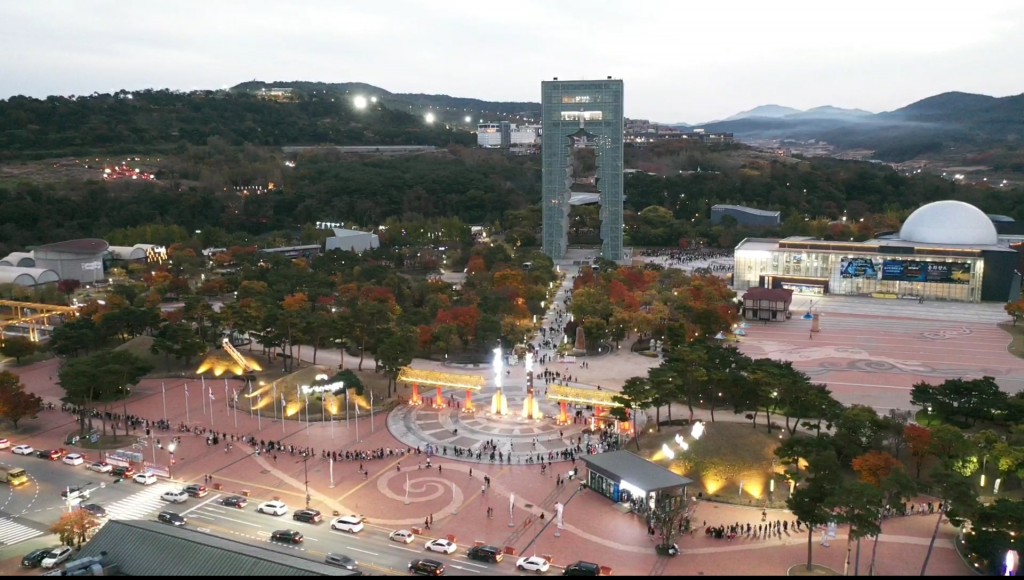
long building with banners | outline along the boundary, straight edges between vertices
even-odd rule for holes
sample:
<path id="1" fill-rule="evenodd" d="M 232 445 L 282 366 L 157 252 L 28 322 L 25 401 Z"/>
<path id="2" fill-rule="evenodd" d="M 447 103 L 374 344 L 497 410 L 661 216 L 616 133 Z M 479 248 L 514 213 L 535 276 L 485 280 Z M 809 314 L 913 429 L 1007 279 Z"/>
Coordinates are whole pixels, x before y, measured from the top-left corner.
<path id="1" fill-rule="evenodd" d="M 821 295 L 830 294 L 970 302 L 1015 300 L 1021 293 L 1020 252 L 1007 241 L 1000 238 L 991 219 L 979 209 L 964 202 L 948 200 L 928 204 L 913 212 L 903 225 L 898 235 L 884 236 L 863 242 L 840 242 L 801 237 L 780 239 L 746 238 L 736 247 L 733 285 L 737 292 L 757 287 L 790 289 L 799 294 Z"/>

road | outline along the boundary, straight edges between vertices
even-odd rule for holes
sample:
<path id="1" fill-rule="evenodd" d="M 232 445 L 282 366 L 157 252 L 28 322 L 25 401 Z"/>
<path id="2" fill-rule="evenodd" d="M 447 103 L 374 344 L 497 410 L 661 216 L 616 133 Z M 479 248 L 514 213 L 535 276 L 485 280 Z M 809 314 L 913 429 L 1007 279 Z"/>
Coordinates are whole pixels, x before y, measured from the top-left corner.
<path id="1" fill-rule="evenodd" d="M 106 509 L 110 520 L 154 519 L 160 510 L 174 511 L 187 517 L 189 527 L 202 532 L 249 544 L 263 544 L 271 550 L 300 555 L 321 562 L 328 552 L 342 553 L 356 560 L 365 571 L 372 574 L 405 574 L 410 561 L 422 556 L 445 562 L 448 575 L 516 575 L 515 558 L 510 556 L 497 565 L 468 560 L 465 554 L 472 541 L 464 538 L 455 554 L 449 555 L 425 551 L 424 545 L 432 536 L 419 536 L 408 546 L 389 540 L 390 529 L 368 522 L 363 532 L 352 534 L 331 529 L 329 513 L 319 525 L 294 521 L 290 514 L 278 517 L 256 512 L 256 505 L 271 498 L 252 497 L 244 509 L 225 507 L 219 503 L 228 495 L 213 491 L 204 498 L 191 498 L 183 504 L 170 504 L 160 498 L 165 491 L 181 489 L 184 484 L 163 480 L 148 487 L 126 480 L 114 484 L 115 478 L 88 470 L 85 464 L 77 466 L 4 452 L 0 464 L 25 468 L 31 483 L 16 489 L 0 484 L 0 548 L 15 549 L 16 544 L 48 533 L 48 529 L 69 507 L 59 494 L 68 486 L 83 486 L 91 491 L 90 503 L 98 504 Z M 280 529 L 298 529 L 306 537 L 303 544 L 295 546 L 270 541 L 271 532 Z M 559 570 L 553 567 L 549 574 L 556 574 Z M 303 506 L 288 506 L 292 511 Z"/>
<path id="2" fill-rule="evenodd" d="M 356 560 L 364 571 L 374 574 L 405 574 L 410 560 L 425 557 L 445 562 L 447 575 L 515 575 L 520 573 L 515 567 L 515 558 L 509 557 L 497 565 L 468 560 L 465 554 L 470 544 L 461 544 L 455 554 L 449 555 L 425 551 L 424 546 L 431 536 L 418 536 L 410 545 L 390 541 L 389 534 L 394 530 L 367 522 L 363 531 L 355 534 L 333 530 L 330 526 L 331 514 L 318 524 L 296 522 L 290 515 L 274 516 L 255 512 L 258 501 L 254 499 L 243 509 L 221 506 L 220 501 L 225 495 L 213 494 L 201 499 L 191 499 L 176 510 L 188 518 L 188 526 L 203 532 L 248 543 L 266 542 L 270 549 L 287 553 L 297 552 L 319 562 L 330 552 L 344 554 Z M 292 545 L 269 541 L 271 532 L 281 529 L 296 529 L 306 537 L 302 545 Z M 292 510 L 302 506 L 288 506 Z"/>

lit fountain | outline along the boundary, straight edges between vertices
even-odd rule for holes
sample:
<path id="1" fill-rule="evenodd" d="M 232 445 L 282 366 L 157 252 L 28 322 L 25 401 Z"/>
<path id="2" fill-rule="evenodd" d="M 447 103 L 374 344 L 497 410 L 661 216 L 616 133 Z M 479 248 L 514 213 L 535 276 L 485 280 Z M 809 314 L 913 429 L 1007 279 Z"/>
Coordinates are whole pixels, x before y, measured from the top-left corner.
<path id="1" fill-rule="evenodd" d="M 527 396 L 523 403 L 522 417 L 529 419 L 539 419 L 542 417 L 539 407 L 539 403 L 534 396 L 533 373 L 533 368 L 534 356 L 532 352 L 528 352 L 525 356 L 525 363 L 527 382 Z"/>
<path id="2" fill-rule="evenodd" d="M 500 346 L 494 349 L 495 356 L 492 364 L 494 371 L 494 381 L 498 391 L 492 396 L 491 409 L 491 413 L 497 415 L 508 415 L 507 401 L 506 397 L 502 390 L 503 357 L 501 348 Z"/>

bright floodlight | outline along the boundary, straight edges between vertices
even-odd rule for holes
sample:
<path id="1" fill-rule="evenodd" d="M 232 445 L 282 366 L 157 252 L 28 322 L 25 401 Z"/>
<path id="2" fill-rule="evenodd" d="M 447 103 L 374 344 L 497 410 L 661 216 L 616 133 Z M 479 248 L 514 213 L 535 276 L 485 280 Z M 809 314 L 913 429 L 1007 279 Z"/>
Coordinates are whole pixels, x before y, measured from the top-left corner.
<path id="1" fill-rule="evenodd" d="M 667 445 L 668 444 L 663 444 L 662 451 L 663 453 L 667 458 L 671 460 L 675 458 L 675 454 L 674 453 Z"/>
<path id="2" fill-rule="evenodd" d="M 696 440 L 700 439 L 700 438 L 704 432 L 705 426 L 704 428 L 704 423 L 701 421 L 695 423 L 692 427 L 691 432 L 691 436 Z"/>
<path id="3" fill-rule="evenodd" d="M 366 109 L 368 105 L 368 101 L 366 97 L 361 95 L 358 95 L 353 98 L 353 104 L 355 108 L 361 110 Z"/>
<path id="4" fill-rule="evenodd" d="M 435 115 L 431 112 L 427 112 L 424 118 L 425 118 L 426 123 L 430 124 L 434 123 L 435 119 Z"/>
<path id="5" fill-rule="evenodd" d="M 467 115 L 464 119 L 465 123 L 469 124 L 472 120 L 472 117 Z"/>
<path id="6" fill-rule="evenodd" d="M 372 103 L 376 103 L 378 99 L 377 98 L 376 96 L 372 96 L 370 99 L 370 100 Z"/>

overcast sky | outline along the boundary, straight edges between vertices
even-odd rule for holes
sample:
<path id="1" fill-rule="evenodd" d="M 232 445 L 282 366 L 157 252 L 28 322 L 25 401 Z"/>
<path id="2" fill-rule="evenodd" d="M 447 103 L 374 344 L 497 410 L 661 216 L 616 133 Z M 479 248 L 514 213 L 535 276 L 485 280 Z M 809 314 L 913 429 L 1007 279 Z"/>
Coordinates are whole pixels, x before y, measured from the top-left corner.
<path id="1" fill-rule="evenodd" d="M 626 116 L 666 122 L 705 122 L 765 104 L 779 104 L 803 109 L 824 105 L 887 111 L 948 90 L 1005 96 L 1024 92 L 1024 3 L 1020 0 L 929 1 L 867 0 L 840 3 L 823 0 L 668 0 L 520 0 L 513 2 L 454 0 L 302 0 L 107 1 L 101 0 L 0 1 L 0 55 L 0 99 L 19 94 L 36 97 L 157 88 L 186 90 L 225 88 L 246 80 L 281 81 L 367 82 L 393 92 L 434 93 L 496 101 L 539 101 L 541 80 L 615 77 L 625 80 Z"/>

